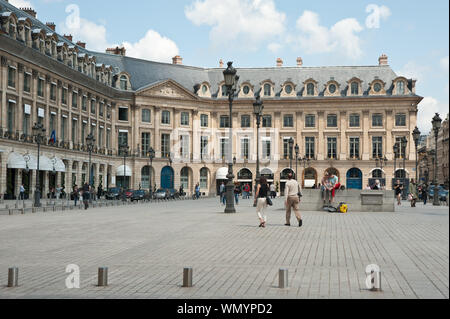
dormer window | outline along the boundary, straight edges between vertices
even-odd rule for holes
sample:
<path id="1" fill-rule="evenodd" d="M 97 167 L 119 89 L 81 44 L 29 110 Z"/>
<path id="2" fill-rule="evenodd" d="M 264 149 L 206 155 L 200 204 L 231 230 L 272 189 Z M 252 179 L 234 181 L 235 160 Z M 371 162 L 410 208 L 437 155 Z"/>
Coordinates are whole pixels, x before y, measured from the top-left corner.
<path id="1" fill-rule="evenodd" d="M 264 87 L 264 96 L 270 96 L 271 94 L 271 88 L 270 84 L 265 84 Z"/>
<path id="2" fill-rule="evenodd" d="M 359 95 L 359 84 L 356 82 L 352 82 L 351 85 L 351 95 Z"/>
<path id="3" fill-rule="evenodd" d="M 120 89 L 123 90 L 128 90 L 128 80 L 126 76 L 124 75 L 123 74 L 120 78 Z"/>
<path id="4" fill-rule="evenodd" d="M 11 21 L 10 20 L 9 27 L 9 35 L 10 37 L 15 38 L 16 34 L 16 25 Z"/>
<path id="5" fill-rule="evenodd" d="M 293 89 L 291 85 L 289 84 L 285 86 L 285 91 L 287 94 L 291 94 Z"/>
<path id="6" fill-rule="evenodd" d="M 373 88 L 376 93 L 377 91 L 377 93 L 381 91 L 382 87 L 380 83 L 378 82 L 376 83 L 375 83 Z"/>
<path id="7" fill-rule="evenodd" d="M 314 84 L 312 83 L 308 83 L 307 86 L 307 95 L 310 96 L 314 96 Z"/>
<path id="8" fill-rule="evenodd" d="M 397 95 L 404 95 L 405 93 L 405 85 L 404 81 L 398 81 L 397 84 Z"/>
<path id="9" fill-rule="evenodd" d="M 245 95 L 249 94 L 250 90 L 250 87 L 247 85 L 246 84 L 243 88 L 243 92 Z"/>
<path id="10" fill-rule="evenodd" d="M 227 88 L 227 86 L 226 85 L 222 85 L 221 89 L 222 93 L 222 97 L 224 97 L 228 95 Z"/>
<path id="11" fill-rule="evenodd" d="M 202 85 L 202 93 L 205 94 L 206 94 L 206 93 L 208 89 L 209 88 L 205 85 Z"/>

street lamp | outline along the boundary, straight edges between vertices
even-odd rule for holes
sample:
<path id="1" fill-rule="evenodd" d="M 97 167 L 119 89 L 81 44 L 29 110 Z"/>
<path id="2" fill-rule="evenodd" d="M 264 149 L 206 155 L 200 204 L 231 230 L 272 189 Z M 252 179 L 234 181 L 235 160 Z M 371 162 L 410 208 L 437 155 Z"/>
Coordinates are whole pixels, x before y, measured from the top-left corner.
<path id="1" fill-rule="evenodd" d="M 123 170 L 123 177 L 122 186 L 123 190 L 122 195 L 122 200 L 125 201 L 126 201 L 125 186 L 126 182 L 126 157 L 128 154 L 129 147 L 126 142 L 123 143 L 119 145 L 119 150 L 122 154 L 124 159 Z"/>
<path id="2" fill-rule="evenodd" d="M 262 103 L 259 93 L 258 95 L 254 104 L 253 103 L 254 110 L 254 114 L 256 118 L 257 130 L 257 136 L 256 140 L 257 148 L 256 171 L 256 177 L 255 190 L 256 188 L 260 182 L 260 177 L 261 177 L 260 173 L 260 169 L 259 164 L 260 166 L 259 159 L 259 130 L 261 122 L 262 113 L 263 113 L 264 106 L 263 101 Z"/>
<path id="3" fill-rule="evenodd" d="M 294 141 L 292 137 L 291 136 L 288 142 L 289 148 L 289 154 L 290 166 L 289 166 L 292 171 L 292 163 L 293 147 Z"/>
<path id="4" fill-rule="evenodd" d="M 419 183 L 418 182 L 418 146 L 419 140 L 421 133 L 417 126 L 416 126 L 412 134 L 415 146 L 415 162 L 416 180 L 416 188 L 417 188 Z"/>
<path id="5" fill-rule="evenodd" d="M 236 89 L 236 84 L 239 79 L 240 78 L 236 75 L 237 71 L 232 65 L 232 62 L 227 62 L 228 67 L 223 73 L 225 81 L 226 92 L 228 96 L 229 106 L 229 141 L 228 164 L 228 173 L 227 177 L 228 181 L 226 187 L 226 204 L 225 213 L 237 213 L 234 206 L 233 193 L 234 188 L 233 181 L 234 176 L 233 173 L 232 147 L 233 142 L 232 139 L 232 106 Z"/>
<path id="6" fill-rule="evenodd" d="M 152 166 L 153 160 L 155 157 L 155 152 L 153 148 L 151 146 L 148 152 L 148 155 L 150 160 L 149 175 L 150 180 L 149 181 L 149 193 L 151 199 L 152 197 Z"/>
<path id="7" fill-rule="evenodd" d="M 381 157 L 376 158 L 376 167 L 380 167 L 381 173 L 382 174 L 381 177 L 383 177 L 383 166 L 387 166 L 386 165 L 388 161 L 388 160 L 385 155 L 384 157 L 380 156 Z"/>
<path id="8" fill-rule="evenodd" d="M 298 182 L 298 165 L 297 167 L 298 161 L 299 147 L 297 143 L 295 146 L 295 155 L 296 153 L 295 160 L 296 165 L 295 176 L 295 177 Z"/>
<path id="9" fill-rule="evenodd" d="M 437 181 L 437 169 L 438 165 L 437 152 L 437 146 L 439 130 L 440 130 L 441 126 L 442 119 L 440 117 L 438 113 L 436 113 L 432 120 L 432 125 L 434 133 L 435 140 L 434 161 L 434 187 L 433 206 L 439 206 L 438 184 Z"/>
<path id="10" fill-rule="evenodd" d="M 37 207 L 41 207 L 40 199 L 41 195 L 40 188 L 39 174 L 40 164 L 40 144 L 43 143 L 45 136 L 46 129 L 44 127 L 42 123 L 35 123 L 35 124 L 32 129 L 32 132 L 35 140 L 38 146 L 37 163 L 36 184 L 35 195 L 34 206 Z"/>
<path id="11" fill-rule="evenodd" d="M 89 153 L 89 167 L 88 165 L 89 173 L 89 184 L 93 189 L 93 180 L 91 162 L 91 155 L 94 147 L 95 139 L 92 133 L 90 133 L 86 138 L 86 143 L 87 149 Z M 89 196 L 89 202 L 92 203 L 92 196 Z"/>

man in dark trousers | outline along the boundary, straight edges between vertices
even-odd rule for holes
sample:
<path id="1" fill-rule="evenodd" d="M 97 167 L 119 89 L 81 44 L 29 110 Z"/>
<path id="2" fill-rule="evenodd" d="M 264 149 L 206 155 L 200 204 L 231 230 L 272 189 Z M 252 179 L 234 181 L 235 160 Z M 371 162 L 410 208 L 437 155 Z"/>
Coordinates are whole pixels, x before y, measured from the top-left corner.
<path id="1" fill-rule="evenodd" d="M 88 183 L 86 181 L 85 184 L 83 186 L 83 203 L 84 201 L 85 210 L 87 210 L 89 206 L 88 207 L 90 196 L 90 187 Z"/>

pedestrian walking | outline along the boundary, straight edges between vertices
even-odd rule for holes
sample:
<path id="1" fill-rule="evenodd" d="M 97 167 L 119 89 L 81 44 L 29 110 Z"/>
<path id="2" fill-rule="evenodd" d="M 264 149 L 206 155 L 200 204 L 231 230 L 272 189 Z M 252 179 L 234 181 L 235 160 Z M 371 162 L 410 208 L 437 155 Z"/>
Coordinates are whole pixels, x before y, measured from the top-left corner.
<path id="1" fill-rule="evenodd" d="M 408 196 L 410 200 L 411 206 L 412 207 L 416 207 L 416 202 L 418 197 L 417 193 L 417 189 L 416 184 L 414 179 L 411 179 L 410 184 L 409 182 L 408 190 L 409 194 Z"/>
<path id="2" fill-rule="evenodd" d="M 246 199 L 250 198 L 249 197 L 250 189 L 250 185 L 247 183 L 246 183 L 243 188 L 243 197 L 241 198 Z"/>
<path id="3" fill-rule="evenodd" d="M 422 187 L 422 196 L 423 204 L 426 205 L 428 197 L 428 185 L 426 184 L 425 183 Z"/>
<path id="4" fill-rule="evenodd" d="M 397 199 L 397 205 L 401 205 L 401 199 L 403 188 L 403 184 L 401 184 L 400 180 L 397 180 L 395 185 L 394 186 L 395 195 Z"/>
<path id="5" fill-rule="evenodd" d="M 236 205 L 240 204 L 239 203 L 239 197 L 241 193 L 241 188 L 239 183 L 235 183 L 234 192 L 234 194 Z"/>
<path id="6" fill-rule="evenodd" d="M 90 192 L 90 187 L 88 183 L 86 181 L 85 184 L 83 186 L 83 192 L 82 197 L 83 195 L 83 201 L 85 208 L 85 210 L 87 210 L 89 206 Z"/>
<path id="7" fill-rule="evenodd" d="M 276 188 L 274 184 L 271 184 L 270 187 L 270 194 L 272 198 L 276 198 Z"/>
<path id="8" fill-rule="evenodd" d="M 77 204 L 77 203 L 79 199 L 79 190 L 77 185 L 74 186 L 73 195 L 74 205 L 76 208 Z"/>
<path id="9" fill-rule="evenodd" d="M 225 205 L 226 200 L 225 191 L 225 184 L 226 183 L 222 182 L 219 188 L 220 202 L 223 204 L 221 205 Z"/>
<path id="10" fill-rule="evenodd" d="M 264 228 L 267 222 L 267 216 L 265 212 L 266 209 L 268 205 L 267 202 L 267 198 L 269 195 L 269 187 L 267 183 L 267 179 L 265 177 L 261 177 L 260 179 L 260 183 L 258 185 L 256 189 L 254 199 L 255 197 L 254 203 L 254 207 L 256 204 L 256 211 L 260 221 L 260 223 L 259 227 L 260 227 Z"/>
<path id="11" fill-rule="evenodd" d="M 285 195 L 286 217 L 286 222 L 285 226 L 290 226 L 291 213 L 291 209 L 293 209 L 297 219 L 300 228 L 302 225 L 302 219 L 299 208 L 301 192 L 301 187 L 297 181 L 293 178 L 293 174 L 289 172 L 288 177 L 288 181 L 285 186 Z"/>
<path id="12" fill-rule="evenodd" d="M 195 193 L 196 199 L 199 199 L 200 195 L 200 187 L 198 183 L 197 183 L 195 187 Z"/>
<path id="13" fill-rule="evenodd" d="M 24 200 L 25 190 L 24 186 L 22 183 L 20 186 L 20 191 L 19 198 L 20 200 Z"/>

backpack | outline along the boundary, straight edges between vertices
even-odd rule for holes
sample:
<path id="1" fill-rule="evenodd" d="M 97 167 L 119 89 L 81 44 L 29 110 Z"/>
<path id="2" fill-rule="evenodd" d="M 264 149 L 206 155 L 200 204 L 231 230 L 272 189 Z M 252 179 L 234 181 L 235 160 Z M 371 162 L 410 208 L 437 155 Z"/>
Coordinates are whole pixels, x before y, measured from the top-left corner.
<path id="1" fill-rule="evenodd" d="M 341 202 L 338 207 L 337 210 L 338 212 L 343 213 L 347 213 L 348 209 L 348 205 L 343 202 Z"/>

